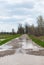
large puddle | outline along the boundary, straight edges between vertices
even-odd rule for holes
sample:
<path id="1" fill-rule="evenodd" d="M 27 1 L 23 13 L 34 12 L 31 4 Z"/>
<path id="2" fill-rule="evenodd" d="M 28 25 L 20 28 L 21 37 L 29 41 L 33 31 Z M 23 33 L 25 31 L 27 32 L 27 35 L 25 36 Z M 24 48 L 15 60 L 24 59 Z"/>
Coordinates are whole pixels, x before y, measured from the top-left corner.
<path id="1" fill-rule="evenodd" d="M 32 44 L 33 43 L 28 40 L 26 40 L 24 39 L 22 43 L 22 48 L 25 49 L 32 49 L 35 48 L 33 47 L 38 48 L 36 47 Z"/>
<path id="2" fill-rule="evenodd" d="M 22 46 L 16 49 L 16 54 L 6 56 L 2 57 L 0 57 L 0 65 L 44 65 L 44 57 L 42 56 L 38 56 L 30 55 L 26 54 L 26 50 L 31 49 L 35 51 L 36 49 L 38 52 L 39 47 L 33 44 L 34 43 L 30 40 L 22 39 L 17 43 Z M 1 46 L 0 47 L 0 51 L 1 51 L 4 50 L 2 51 L 9 49 L 13 48 L 12 47 L 12 46 L 6 44 Z M 22 54 L 23 53 L 25 54 Z M 33 61 L 33 59 L 34 59 L 34 60 Z"/>
<path id="3" fill-rule="evenodd" d="M 38 51 L 38 47 L 35 45 L 33 43 L 30 39 L 30 41 L 28 40 L 24 40 L 22 43 L 22 48 L 25 49 L 34 49 L 32 50 L 37 49 Z"/>
<path id="4" fill-rule="evenodd" d="M 27 50 L 39 51 L 39 50 L 38 46 L 34 45 L 32 41 L 30 40 L 23 39 L 18 43 L 21 44 L 21 47 L 17 49 L 16 48 L 16 53 L 26 53 L 26 49 Z"/>
<path id="5" fill-rule="evenodd" d="M 25 50 L 30 49 L 35 50 L 33 51 L 38 51 L 39 50 L 37 46 L 35 46 L 31 40 L 28 40 L 26 38 L 20 39 L 19 43 L 18 41 L 19 45 L 20 45 L 22 46 L 16 49 L 16 53 L 22 53 L 20 52 L 25 53 Z M 12 49 L 12 46 L 5 44 L 1 46 L 0 47 L 0 51 L 3 51 Z M 16 39 L 18 39 L 17 37 Z"/>
<path id="6" fill-rule="evenodd" d="M 8 50 L 12 48 L 12 46 L 6 45 L 7 44 L 0 46 L 0 51 L 4 51 Z"/>
<path id="7" fill-rule="evenodd" d="M 0 51 L 4 51 L 9 49 L 13 47 L 5 44 L 4 44 L 0 46 Z M 0 41 L 6 40 L 4 39 L 0 39 Z"/>
<path id="8" fill-rule="evenodd" d="M 25 38 L 21 39 L 20 40 L 18 43 L 20 47 L 18 48 L 16 49 L 16 53 L 26 53 L 26 50 L 30 49 L 28 50 L 38 51 L 40 49 L 35 45 L 33 44 L 32 40 L 28 40 Z M 12 47 L 14 47 L 9 45 L 5 44 L 1 46 L 0 47 L 0 51 L 3 51 L 12 49 Z M 17 37 L 17 39 L 18 39 L 18 38 Z M 20 45 L 21 45 L 22 46 L 20 46 Z"/>

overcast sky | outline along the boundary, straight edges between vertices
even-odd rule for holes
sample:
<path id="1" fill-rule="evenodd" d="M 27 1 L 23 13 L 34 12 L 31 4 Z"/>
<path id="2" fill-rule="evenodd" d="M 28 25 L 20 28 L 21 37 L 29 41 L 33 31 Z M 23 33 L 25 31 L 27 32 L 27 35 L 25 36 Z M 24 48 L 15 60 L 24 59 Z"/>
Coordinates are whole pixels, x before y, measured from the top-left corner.
<path id="1" fill-rule="evenodd" d="M 44 18 L 44 0 L 0 0 L 0 31 L 11 31 L 12 28 L 14 28 L 16 32 L 19 22 L 20 23 L 24 25 L 25 23 L 32 24 L 36 25 L 36 18 L 40 15 L 42 15 Z"/>

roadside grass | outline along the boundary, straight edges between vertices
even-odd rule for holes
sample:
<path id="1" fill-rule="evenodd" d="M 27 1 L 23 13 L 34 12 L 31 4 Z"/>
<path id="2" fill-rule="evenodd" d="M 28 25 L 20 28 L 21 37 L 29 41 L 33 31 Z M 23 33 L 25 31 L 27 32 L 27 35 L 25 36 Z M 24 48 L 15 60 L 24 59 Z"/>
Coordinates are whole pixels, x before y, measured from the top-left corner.
<path id="1" fill-rule="evenodd" d="M 0 45 L 2 45 L 6 43 L 11 40 L 20 36 L 20 34 L 17 34 L 13 35 L 6 35 L 8 36 L 4 35 L 5 36 L 7 37 L 5 37 L 1 36 L 6 40 L 0 41 Z"/>
<path id="2" fill-rule="evenodd" d="M 13 36 L 13 34 L 0 34 L 0 39 L 3 39 Z"/>
<path id="3" fill-rule="evenodd" d="M 36 37 L 39 39 L 44 42 L 44 36 L 39 36 L 41 37 Z"/>
<path id="4" fill-rule="evenodd" d="M 33 41 L 42 47 L 44 47 L 44 41 L 41 41 L 40 39 L 33 35 L 29 35 L 29 36 L 32 40 Z"/>

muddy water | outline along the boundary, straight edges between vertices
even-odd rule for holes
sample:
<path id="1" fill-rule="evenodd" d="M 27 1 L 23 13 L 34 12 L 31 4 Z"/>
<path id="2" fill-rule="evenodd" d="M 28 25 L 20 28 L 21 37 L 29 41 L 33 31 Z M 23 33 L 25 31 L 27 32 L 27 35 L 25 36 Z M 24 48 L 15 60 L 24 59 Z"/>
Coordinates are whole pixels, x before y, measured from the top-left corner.
<path id="1" fill-rule="evenodd" d="M 13 47 L 6 44 L 8 43 L 1 45 L 0 47 L 0 51 L 4 51 L 9 49 Z M 0 39 L 0 41 L 6 40 L 4 39 Z"/>
<path id="2" fill-rule="evenodd" d="M 18 43 L 22 45 L 21 46 L 20 48 L 16 49 L 16 53 L 26 53 L 26 49 L 27 50 L 39 51 L 39 47 L 33 44 L 32 40 L 22 39 L 20 39 L 22 40 Z"/>
<path id="3" fill-rule="evenodd" d="M 4 51 L 8 50 L 12 48 L 12 46 L 5 45 L 1 45 L 3 46 L 0 46 L 0 51 Z"/>
<path id="4" fill-rule="evenodd" d="M 39 46 L 36 45 L 32 42 L 32 40 L 28 40 L 28 39 L 26 39 L 27 36 L 25 35 L 21 38 L 17 44 L 19 44 L 19 47 L 17 48 L 16 49 L 14 48 L 16 50 L 15 53 L 13 55 L 7 55 L 8 56 L 0 57 L 0 65 L 44 65 L 44 56 L 35 56 L 35 55 L 30 55 L 30 52 L 29 55 L 25 53 L 27 52 L 28 49 L 28 53 L 30 50 L 37 51 L 39 50 Z M 7 49 L 12 49 L 12 45 L 8 45 L 8 44 L 3 45 L 1 47 L 3 50 L 6 49 L 7 50 Z M 12 43 L 12 44 L 14 44 Z M 13 42 L 13 41 L 12 41 Z M 14 45 L 13 45 L 14 46 Z M 21 46 L 20 46 L 21 45 Z M 13 51 L 13 50 L 12 51 Z"/>
<path id="5" fill-rule="evenodd" d="M 26 36 L 25 38 L 21 38 L 19 42 L 18 41 L 17 46 L 19 46 L 19 47 L 15 49 L 15 53 L 26 53 L 26 50 L 31 50 L 38 51 L 39 49 L 39 47 L 33 44 L 32 40 L 26 39 Z M 8 45 L 7 43 L 1 46 L 0 47 L 0 51 L 4 51 L 12 49 L 13 46 L 12 45 Z M 18 40 L 20 38 L 15 38 Z"/>
<path id="6" fill-rule="evenodd" d="M 31 49 L 38 48 L 38 47 L 33 45 L 31 41 L 27 40 L 24 40 L 22 43 L 22 48 L 25 49 Z"/>

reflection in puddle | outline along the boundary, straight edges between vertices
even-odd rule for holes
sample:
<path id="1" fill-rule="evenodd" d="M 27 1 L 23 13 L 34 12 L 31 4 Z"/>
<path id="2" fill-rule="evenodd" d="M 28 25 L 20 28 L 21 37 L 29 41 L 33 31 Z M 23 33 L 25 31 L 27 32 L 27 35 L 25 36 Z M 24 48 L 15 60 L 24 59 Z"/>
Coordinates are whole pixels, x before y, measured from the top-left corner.
<path id="1" fill-rule="evenodd" d="M 26 53 L 26 50 L 29 50 L 27 49 L 35 51 L 39 51 L 39 48 L 32 43 L 32 41 L 24 39 L 22 39 L 21 42 L 18 43 L 22 45 L 20 49 L 19 47 L 16 51 L 16 53 Z"/>
<path id="2" fill-rule="evenodd" d="M 30 49 L 39 48 L 33 44 L 32 41 L 24 39 L 23 38 L 22 42 L 19 42 L 22 44 L 22 48 L 25 49 Z"/>
<path id="3" fill-rule="evenodd" d="M 38 47 L 33 44 L 31 40 L 23 39 L 22 38 L 19 42 L 19 46 L 18 44 L 16 44 L 20 47 L 16 49 L 16 53 L 26 53 L 26 48 L 27 50 L 30 49 L 37 51 L 39 50 Z M 13 46 L 12 46 L 5 44 L 1 46 L 0 47 L 0 51 L 3 51 L 12 49 Z"/>
<path id="4" fill-rule="evenodd" d="M 38 56 L 30 55 L 26 54 L 26 48 L 27 50 L 30 49 L 34 49 L 34 50 L 38 49 L 38 46 L 34 45 L 34 43 L 30 40 L 22 39 L 17 43 L 18 47 L 18 48 L 14 50 L 16 50 L 16 54 L 5 56 L 0 58 L 0 65 L 44 65 L 44 57 L 42 56 Z M 3 45 L 1 47 L 0 45 L 0 49 L 4 49 L 2 50 L 6 49 L 4 50 L 8 49 L 11 49 L 12 47 L 13 46 Z M 29 54 L 31 53 L 29 52 L 28 50 Z M 19 45 L 18 46 L 18 44 L 19 44 Z M 21 46 L 20 47 L 20 45 L 21 45 Z M 12 51 L 13 51 L 13 50 L 12 49 Z M 25 54 L 22 54 L 23 53 Z M 34 59 L 34 60 L 33 61 L 33 59 Z M 2 63 L 2 61 L 3 61 L 3 62 Z"/>
<path id="5" fill-rule="evenodd" d="M 4 51 L 12 48 L 12 46 L 5 45 L 1 45 L 3 46 L 0 46 L 0 51 Z"/>
<path id="6" fill-rule="evenodd" d="M 22 45 L 23 45 L 22 48 L 25 49 L 33 49 L 33 45 L 29 43 L 23 42 Z"/>

